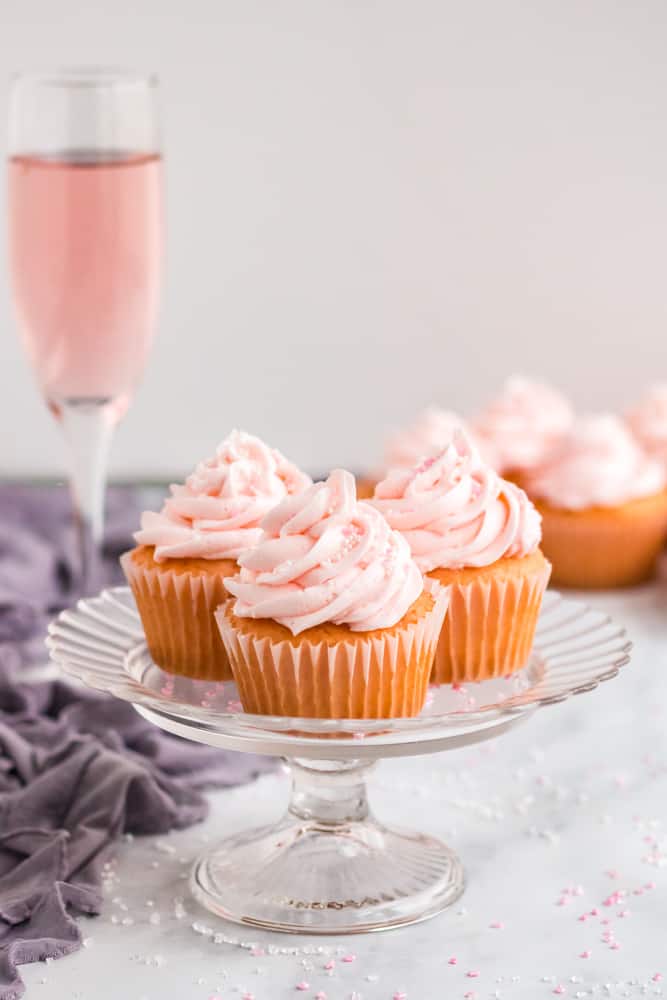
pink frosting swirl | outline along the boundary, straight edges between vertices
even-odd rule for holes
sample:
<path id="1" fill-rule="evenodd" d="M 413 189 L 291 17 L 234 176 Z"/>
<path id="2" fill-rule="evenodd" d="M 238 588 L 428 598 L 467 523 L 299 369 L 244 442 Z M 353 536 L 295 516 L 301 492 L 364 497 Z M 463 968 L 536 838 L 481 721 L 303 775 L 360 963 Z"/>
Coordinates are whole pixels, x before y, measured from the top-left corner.
<path id="1" fill-rule="evenodd" d="M 506 556 L 524 556 L 535 550 L 541 538 L 540 516 L 521 489 L 502 479 L 491 469 L 480 464 L 466 435 L 458 430 L 451 443 L 436 456 L 428 458 L 412 470 L 395 470 L 376 487 L 373 504 L 406 539 L 416 563 L 423 573 L 438 568 L 484 567 Z"/>
<path id="2" fill-rule="evenodd" d="M 312 481 L 278 451 L 269 447 L 254 436 L 235 430 L 220 444 L 213 457 L 198 464 L 184 485 L 173 485 L 160 513 L 144 512 L 141 519 L 141 530 L 135 534 L 136 543 L 154 546 L 156 561 L 175 558 L 236 559 L 242 551 L 256 543 L 261 536 L 260 522 L 266 513 L 286 496 L 301 493 Z"/>
<path id="3" fill-rule="evenodd" d="M 614 507 L 634 499 L 660 493 L 666 486 L 666 477 L 661 464 L 652 459 L 641 449 L 621 420 L 613 415 L 600 415 L 581 418 L 541 466 L 526 479 L 526 488 L 533 497 L 542 498 L 555 506 L 573 510 L 579 510 L 592 507 Z"/>
<path id="4" fill-rule="evenodd" d="M 239 558 L 240 574 L 225 581 L 226 587 L 236 598 L 234 613 L 240 617 L 273 619 L 286 627 L 295 635 L 323 623 L 346 625 L 355 632 L 392 627 L 402 618 L 423 590 L 423 580 L 405 541 L 370 504 L 357 500 L 354 476 L 345 471 L 336 469 L 325 482 L 314 484 L 301 495 L 284 500 L 263 519 L 264 534 L 258 544 Z"/>
<path id="5" fill-rule="evenodd" d="M 650 456 L 660 461 L 667 471 L 667 383 L 659 383 L 650 387 L 642 399 L 630 410 L 626 414 L 626 421 L 640 444 Z"/>
<path id="6" fill-rule="evenodd" d="M 574 418 L 572 407 L 564 396 L 546 384 L 519 376 L 513 376 L 507 380 L 500 395 L 473 421 L 472 426 L 480 441 L 485 442 L 496 452 L 494 466 L 501 473 L 532 468 L 539 464 L 547 453 L 569 428 Z"/>
<path id="7" fill-rule="evenodd" d="M 387 470 L 412 468 L 424 459 L 437 454 L 451 441 L 455 431 L 460 428 L 464 429 L 473 445 L 487 464 L 495 465 L 495 451 L 491 442 L 478 439 L 461 416 L 454 412 L 431 406 L 418 415 L 413 423 L 395 434 L 388 442 L 385 454 L 385 466 Z"/>

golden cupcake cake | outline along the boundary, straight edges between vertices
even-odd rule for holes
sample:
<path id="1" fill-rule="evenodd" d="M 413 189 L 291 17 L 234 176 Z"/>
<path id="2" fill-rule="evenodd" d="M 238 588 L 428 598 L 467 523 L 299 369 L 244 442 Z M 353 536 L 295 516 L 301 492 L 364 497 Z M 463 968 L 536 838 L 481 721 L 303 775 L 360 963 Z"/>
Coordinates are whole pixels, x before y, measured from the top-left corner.
<path id="1" fill-rule="evenodd" d="M 231 679 L 229 662 L 214 619 L 215 609 L 229 597 L 223 582 L 237 571 L 237 557 L 261 538 L 260 520 L 282 499 L 301 493 L 312 481 L 280 453 L 252 435 L 234 430 L 219 446 L 212 457 L 200 463 L 182 485 L 172 485 L 160 512 L 144 512 L 140 530 L 134 535 L 138 546 L 121 556 L 121 564 L 133 592 L 153 661 L 165 671 L 201 679 L 220 681 Z"/>
<path id="2" fill-rule="evenodd" d="M 377 486 L 372 504 L 405 539 L 421 572 L 450 589 L 450 604 L 435 655 L 433 681 L 438 684 L 485 680 L 515 672 L 527 664 L 543 595 L 550 576 L 550 564 L 540 550 L 540 517 L 522 489 L 500 477 L 483 462 L 464 432 L 458 430 L 442 451 L 409 470 L 395 470 Z"/>
<path id="3" fill-rule="evenodd" d="M 425 582 L 410 554 L 409 546 L 373 506 L 357 499 L 354 476 L 338 469 L 324 482 L 316 483 L 297 496 L 286 498 L 263 519 L 260 541 L 239 557 L 240 572 L 224 582 L 232 597 L 215 614 L 244 709 L 249 713 L 316 718 L 386 718 L 418 715 L 424 704 L 433 660 L 448 601 L 448 591 L 436 582 Z"/>
<path id="4" fill-rule="evenodd" d="M 634 585 L 650 578 L 667 535 L 667 477 L 663 465 L 644 451 L 620 419 L 610 414 L 581 418 L 546 460 L 526 478 L 526 487 L 542 515 L 544 551 L 553 564 L 553 583 L 578 588 L 608 588 Z"/>
<path id="5" fill-rule="evenodd" d="M 545 383 L 520 376 L 512 376 L 505 382 L 499 395 L 470 422 L 475 436 L 475 442 L 486 459 L 501 475 L 522 485 L 525 474 L 539 465 L 554 446 L 570 428 L 574 419 L 574 412 L 568 400 L 559 392 Z"/>

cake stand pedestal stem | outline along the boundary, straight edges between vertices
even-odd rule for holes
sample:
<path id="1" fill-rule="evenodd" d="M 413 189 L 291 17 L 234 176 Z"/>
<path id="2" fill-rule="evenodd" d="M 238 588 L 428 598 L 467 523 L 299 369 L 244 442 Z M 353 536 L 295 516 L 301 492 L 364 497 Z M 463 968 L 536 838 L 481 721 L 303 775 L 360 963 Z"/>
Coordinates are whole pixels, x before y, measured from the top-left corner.
<path id="1" fill-rule="evenodd" d="M 218 848 L 198 861 L 190 883 L 195 897 L 210 910 L 237 923 L 292 933 L 355 933 L 392 928 L 429 918 L 455 901 L 464 889 L 463 869 L 456 855 L 442 842 L 422 834 L 393 830 L 376 821 L 368 806 L 366 778 L 374 762 L 355 760 L 309 760 L 294 757 L 286 762 L 292 774 L 292 792 L 286 813 L 277 824 L 241 833 L 224 841 Z"/>

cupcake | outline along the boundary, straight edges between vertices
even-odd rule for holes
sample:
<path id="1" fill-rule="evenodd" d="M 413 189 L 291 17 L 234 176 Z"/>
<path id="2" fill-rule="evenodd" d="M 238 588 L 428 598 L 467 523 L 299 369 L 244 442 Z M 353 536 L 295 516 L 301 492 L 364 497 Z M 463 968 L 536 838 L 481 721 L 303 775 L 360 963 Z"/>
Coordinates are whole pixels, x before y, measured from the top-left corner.
<path id="1" fill-rule="evenodd" d="M 369 503 L 357 501 L 354 476 L 338 469 L 325 482 L 317 483 L 298 496 L 285 499 L 263 519 L 260 543 L 239 557 L 240 573 L 225 581 L 232 598 L 215 614 L 245 711 L 250 713 L 320 718 L 385 718 L 417 715 L 424 705 L 435 649 L 447 607 L 448 591 L 436 584 L 425 585 L 421 574 L 411 557 L 407 543 Z"/>
<path id="2" fill-rule="evenodd" d="M 610 415 L 581 418 L 543 464 L 526 479 L 526 487 L 543 517 L 543 549 L 553 564 L 553 581 L 560 585 L 583 588 L 603 588 L 633 585 L 651 577 L 667 533 L 667 505 L 666 476 L 662 465 L 643 451 L 620 419 Z"/>
<path id="3" fill-rule="evenodd" d="M 573 410 L 566 398 L 545 383 L 514 375 L 506 381 L 499 396 L 472 421 L 472 428 L 482 446 L 490 449 L 493 467 L 504 477 L 521 482 L 524 474 L 539 465 L 545 456 L 568 430 L 574 418 Z"/>
<path id="4" fill-rule="evenodd" d="M 440 454 L 427 459 L 412 470 L 396 470 L 377 486 L 372 504 L 407 541 L 416 564 L 427 577 L 450 588 L 450 604 L 436 652 L 432 679 L 438 684 L 486 680 L 517 671 L 527 663 L 543 595 L 549 579 L 550 565 L 540 550 L 540 516 L 521 489 L 481 463 L 466 435 L 459 430 Z"/>
<path id="5" fill-rule="evenodd" d="M 495 465 L 495 454 L 492 444 L 487 441 L 477 441 L 471 429 L 466 426 L 464 420 L 456 413 L 431 406 L 419 414 L 412 424 L 398 431 L 388 439 L 384 457 L 384 471 L 372 476 L 365 477 L 358 482 L 358 495 L 363 498 L 371 498 L 378 481 L 384 478 L 391 469 L 409 469 L 414 467 L 423 459 L 437 454 L 449 443 L 456 428 L 464 428 L 477 448 L 482 451 L 488 464 Z"/>
<path id="6" fill-rule="evenodd" d="M 229 663 L 214 620 L 214 609 L 228 597 L 223 581 L 237 571 L 237 556 L 257 542 L 262 534 L 259 524 L 265 514 L 284 498 L 300 493 L 312 482 L 280 453 L 249 434 L 234 430 L 220 445 L 213 457 L 199 464 L 183 485 L 174 485 L 160 512 L 145 512 L 141 519 L 141 530 L 134 535 L 138 546 L 121 557 L 121 564 L 133 592 L 153 661 L 164 670 L 200 679 L 223 681 L 231 678 Z"/>
<path id="7" fill-rule="evenodd" d="M 636 439 L 647 454 L 659 461 L 667 471 L 667 383 L 660 383 L 650 387 L 643 398 L 630 410 L 626 414 L 626 421 Z"/>

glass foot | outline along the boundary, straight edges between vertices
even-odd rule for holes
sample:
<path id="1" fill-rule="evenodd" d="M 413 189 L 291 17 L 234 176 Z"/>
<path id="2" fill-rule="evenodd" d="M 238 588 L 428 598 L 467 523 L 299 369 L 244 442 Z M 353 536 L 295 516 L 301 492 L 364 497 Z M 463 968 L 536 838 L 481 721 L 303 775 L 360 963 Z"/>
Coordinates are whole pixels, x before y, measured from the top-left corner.
<path id="1" fill-rule="evenodd" d="M 355 762 L 290 761 L 293 777 L 293 793 L 287 814 L 277 825 L 253 830 L 231 837 L 197 862 L 190 883 L 195 898 L 211 911 L 236 923 L 291 933 L 358 933 L 392 928 L 428 919 L 455 901 L 464 889 L 463 869 L 456 855 L 442 842 L 418 833 L 400 832 L 386 828 L 369 815 L 364 779 L 371 765 Z"/>

